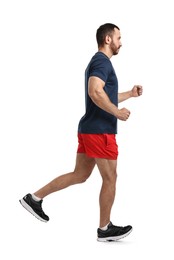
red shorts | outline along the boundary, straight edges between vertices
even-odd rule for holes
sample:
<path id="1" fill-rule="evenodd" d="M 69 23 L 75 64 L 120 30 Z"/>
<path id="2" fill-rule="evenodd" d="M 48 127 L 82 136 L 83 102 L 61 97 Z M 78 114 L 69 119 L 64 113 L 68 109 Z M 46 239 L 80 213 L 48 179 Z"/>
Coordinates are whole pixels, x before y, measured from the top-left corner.
<path id="1" fill-rule="evenodd" d="M 84 153 L 88 156 L 94 158 L 103 158 L 113 160 L 117 160 L 118 152 L 118 146 L 116 142 L 116 139 L 115 134 L 80 134 L 79 132 L 78 136 L 78 140 L 79 144 L 78 146 L 77 153 Z"/>

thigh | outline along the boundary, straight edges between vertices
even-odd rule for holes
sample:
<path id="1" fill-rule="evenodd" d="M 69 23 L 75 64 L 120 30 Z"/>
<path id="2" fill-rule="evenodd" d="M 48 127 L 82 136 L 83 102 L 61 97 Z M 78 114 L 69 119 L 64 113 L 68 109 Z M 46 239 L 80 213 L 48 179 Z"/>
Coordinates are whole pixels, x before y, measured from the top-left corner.
<path id="1" fill-rule="evenodd" d="M 75 171 L 74 169 L 75 174 L 87 177 L 89 177 L 93 170 L 96 163 L 94 158 L 89 157 L 84 153 L 77 153 L 76 160 Z"/>
<path id="2" fill-rule="evenodd" d="M 95 161 L 99 170 L 100 173 L 103 179 L 109 178 L 113 179 L 113 178 L 115 179 L 117 175 L 117 160 L 113 160 L 98 158 L 96 158 Z"/>

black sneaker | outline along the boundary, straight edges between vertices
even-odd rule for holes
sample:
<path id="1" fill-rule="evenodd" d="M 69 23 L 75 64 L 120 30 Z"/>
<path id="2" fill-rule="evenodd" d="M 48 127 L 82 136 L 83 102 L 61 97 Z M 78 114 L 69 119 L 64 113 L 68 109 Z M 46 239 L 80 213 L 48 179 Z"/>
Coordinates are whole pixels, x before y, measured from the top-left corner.
<path id="1" fill-rule="evenodd" d="M 104 231 L 99 228 L 97 229 L 97 233 L 98 235 L 97 240 L 101 242 L 105 242 L 116 241 L 125 237 L 130 234 L 132 230 L 132 226 L 129 225 L 127 226 L 122 227 L 116 226 L 113 225 L 112 222 L 110 222 L 106 231 Z"/>
<path id="2" fill-rule="evenodd" d="M 44 222 L 46 222 L 50 219 L 49 218 L 44 212 L 42 209 L 42 204 L 43 200 L 37 201 L 36 201 L 33 199 L 31 194 L 28 194 L 25 196 L 20 200 L 19 201 L 26 210 L 27 210 L 35 216 L 35 217 Z"/>

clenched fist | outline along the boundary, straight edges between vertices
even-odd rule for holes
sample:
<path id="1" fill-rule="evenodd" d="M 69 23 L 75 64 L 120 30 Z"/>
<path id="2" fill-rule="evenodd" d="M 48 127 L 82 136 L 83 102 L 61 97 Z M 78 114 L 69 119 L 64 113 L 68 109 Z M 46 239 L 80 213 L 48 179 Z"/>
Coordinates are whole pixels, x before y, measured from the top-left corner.
<path id="1" fill-rule="evenodd" d="M 137 97 L 141 95 L 142 95 L 143 91 L 143 87 L 140 85 L 134 85 L 134 86 L 131 91 L 132 93 L 132 97 Z"/>
<path id="2" fill-rule="evenodd" d="M 119 120 L 125 121 L 129 118 L 130 114 L 130 111 L 128 109 L 124 108 L 120 109 L 119 109 L 117 117 Z"/>

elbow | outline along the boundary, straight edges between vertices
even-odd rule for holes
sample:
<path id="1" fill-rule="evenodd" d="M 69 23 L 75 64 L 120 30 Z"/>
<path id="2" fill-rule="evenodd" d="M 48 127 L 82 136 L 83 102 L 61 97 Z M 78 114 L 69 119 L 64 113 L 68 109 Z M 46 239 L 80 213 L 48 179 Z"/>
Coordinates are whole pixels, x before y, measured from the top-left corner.
<path id="1" fill-rule="evenodd" d="M 95 99 L 95 94 L 90 92 L 88 94 L 92 101 Z"/>
<path id="2" fill-rule="evenodd" d="M 95 102 L 100 99 L 101 95 L 102 94 L 100 90 L 96 90 L 94 91 L 88 91 L 88 94 L 89 96 L 92 100 L 93 101 Z"/>

